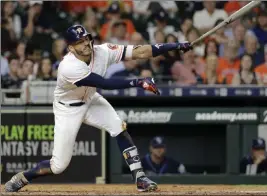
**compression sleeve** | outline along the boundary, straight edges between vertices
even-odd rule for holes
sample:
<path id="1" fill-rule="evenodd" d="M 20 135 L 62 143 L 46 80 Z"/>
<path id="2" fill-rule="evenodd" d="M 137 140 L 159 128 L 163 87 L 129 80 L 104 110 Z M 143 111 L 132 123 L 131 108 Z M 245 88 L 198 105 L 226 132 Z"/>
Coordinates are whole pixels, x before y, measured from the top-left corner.
<path id="1" fill-rule="evenodd" d="M 94 73 L 90 73 L 88 76 L 76 82 L 75 81 L 75 85 L 79 87 L 82 86 L 89 86 L 98 88 L 103 89 L 109 90 L 120 89 L 124 89 L 134 87 L 138 86 L 137 85 L 137 80 L 133 80 L 115 79 L 106 79 L 99 75 Z"/>

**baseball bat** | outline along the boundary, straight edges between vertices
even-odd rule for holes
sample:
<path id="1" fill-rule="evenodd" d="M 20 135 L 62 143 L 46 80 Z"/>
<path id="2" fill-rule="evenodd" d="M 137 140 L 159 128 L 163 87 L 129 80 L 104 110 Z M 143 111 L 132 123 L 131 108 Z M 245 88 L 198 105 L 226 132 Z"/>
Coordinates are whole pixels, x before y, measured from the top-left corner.
<path id="1" fill-rule="evenodd" d="M 207 37 L 215 32 L 219 29 L 231 23 L 248 12 L 252 9 L 260 4 L 262 2 L 259 0 L 256 0 L 252 1 L 231 15 L 222 22 L 207 32 L 191 43 L 192 46 L 199 42 L 203 40 Z"/>

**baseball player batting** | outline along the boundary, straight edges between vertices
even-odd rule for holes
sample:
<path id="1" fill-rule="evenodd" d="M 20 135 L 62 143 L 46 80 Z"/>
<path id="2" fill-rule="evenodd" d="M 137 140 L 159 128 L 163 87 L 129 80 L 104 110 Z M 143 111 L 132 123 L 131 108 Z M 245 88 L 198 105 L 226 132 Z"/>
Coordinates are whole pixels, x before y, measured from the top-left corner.
<path id="1" fill-rule="evenodd" d="M 179 43 L 166 43 L 151 45 L 134 46 L 132 45 L 125 46 L 106 43 L 101 45 L 93 45 L 93 39 L 91 34 L 81 25 L 75 25 L 68 28 L 66 32 L 66 39 L 68 43 L 68 52 L 60 63 L 58 70 L 57 85 L 54 94 L 53 110 L 55 117 L 54 144 L 52 158 L 38 163 L 36 167 L 26 171 L 21 172 L 13 176 L 5 185 L 6 192 L 16 192 L 36 178 L 50 175 L 54 175 L 62 173 L 70 163 L 72 156 L 73 148 L 79 128 L 84 123 L 107 131 L 111 137 L 116 137 L 119 148 L 124 158 L 132 173 L 133 179 L 137 186 L 137 191 L 153 191 L 157 190 L 157 184 L 149 179 L 145 174 L 142 168 L 137 148 L 126 129 L 126 124 L 119 117 L 114 109 L 105 98 L 96 92 L 96 88 L 107 89 L 122 89 L 136 87 L 152 92 L 158 95 L 160 94 L 153 79 L 149 78 L 126 80 L 122 79 L 105 79 L 104 76 L 109 65 L 123 60 L 138 59 L 144 59 L 158 56 L 172 50 L 180 50 L 185 52 L 193 48 L 189 42 Z"/>

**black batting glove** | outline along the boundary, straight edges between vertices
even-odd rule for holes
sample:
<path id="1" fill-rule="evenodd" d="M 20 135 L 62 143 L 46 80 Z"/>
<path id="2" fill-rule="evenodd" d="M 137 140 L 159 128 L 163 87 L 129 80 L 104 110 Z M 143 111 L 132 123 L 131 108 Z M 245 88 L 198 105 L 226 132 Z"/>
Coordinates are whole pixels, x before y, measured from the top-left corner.
<path id="1" fill-rule="evenodd" d="M 190 42 L 181 42 L 183 43 L 178 43 L 178 50 L 180 50 L 184 52 L 184 53 L 188 51 L 193 49 L 193 47 Z"/>

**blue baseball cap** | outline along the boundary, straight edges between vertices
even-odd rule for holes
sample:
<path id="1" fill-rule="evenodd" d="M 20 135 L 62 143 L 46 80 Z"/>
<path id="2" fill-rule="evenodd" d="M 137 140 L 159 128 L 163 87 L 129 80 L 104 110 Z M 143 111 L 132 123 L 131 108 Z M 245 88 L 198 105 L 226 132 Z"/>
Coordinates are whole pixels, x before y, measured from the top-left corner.
<path id="1" fill-rule="evenodd" d="M 266 144 L 264 139 L 263 138 L 259 138 L 257 139 L 253 139 L 252 144 L 252 148 L 255 149 L 261 149 L 265 150 L 266 148 Z"/>
<path id="2" fill-rule="evenodd" d="M 153 148 L 165 148 L 166 146 L 165 141 L 164 143 L 164 138 L 159 136 L 154 137 L 151 141 L 150 144 Z"/>

